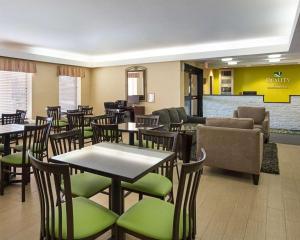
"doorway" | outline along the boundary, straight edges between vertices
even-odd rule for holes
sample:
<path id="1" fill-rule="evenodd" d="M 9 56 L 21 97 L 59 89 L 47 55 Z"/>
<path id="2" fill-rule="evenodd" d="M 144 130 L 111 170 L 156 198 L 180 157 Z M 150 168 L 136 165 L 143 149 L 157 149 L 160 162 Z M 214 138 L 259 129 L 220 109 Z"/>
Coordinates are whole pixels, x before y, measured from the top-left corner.
<path id="1" fill-rule="evenodd" d="M 188 64 L 184 64 L 184 106 L 186 111 L 188 115 L 193 116 L 198 116 L 202 117 L 203 115 L 203 70 L 199 68 L 192 66 Z"/>

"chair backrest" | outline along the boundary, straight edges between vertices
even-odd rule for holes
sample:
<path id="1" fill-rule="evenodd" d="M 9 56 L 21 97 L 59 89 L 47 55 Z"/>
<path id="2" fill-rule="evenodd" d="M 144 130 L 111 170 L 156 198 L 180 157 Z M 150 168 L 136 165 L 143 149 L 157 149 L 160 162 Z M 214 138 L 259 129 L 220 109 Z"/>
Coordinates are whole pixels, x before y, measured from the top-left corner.
<path id="1" fill-rule="evenodd" d="M 177 142 L 178 133 L 174 132 L 161 131 L 149 130 L 140 129 L 138 134 L 139 142 L 139 147 L 145 147 L 160 150 L 171 151 L 176 152 Z"/>
<path id="2" fill-rule="evenodd" d="M 148 130 L 144 130 L 140 129 L 138 134 L 139 146 L 139 147 L 143 147 L 155 149 L 160 150 L 176 152 L 177 148 L 177 143 L 178 133 L 172 132 Z M 172 160 L 166 162 L 156 170 L 156 171 L 170 179 L 172 182 L 173 180 L 173 174 L 174 160 L 176 159 L 170 159 Z"/>
<path id="3" fill-rule="evenodd" d="M 116 124 L 107 124 L 101 125 L 103 124 L 97 124 L 93 122 L 90 124 L 92 125 L 93 135 L 92 141 L 94 145 L 95 144 L 101 142 L 113 142 L 118 143 L 120 135 L 119 137 L 118 125 Z"/>
<path id="4" fill-rule="evenodd" d="M 2 114 L 2 125 L 13 124 L 20 124 L 21 122 L 21 114 L 19 113 L 15 113 L 17 114 Z"/>
<path id="5" fill-rule="evenodd" d="M 159 122 L 159 115 L 136 115 L 135 117 L 135 121 L 137 125 L 148 126 L 158 126 Z"/>
<path id="6" fill-rule="evenodd" d="M 67 113 L 78 113 L 82 111 L 78 109 L 73 109 L 75 110 L 67 110 Z"/>
<path id="7" fill-rule="evenodd" d="M 196 230 L 196 199 L 200 181 L 200 179 L 203 169 L 203 163 L 206 157 L 205 149 L 201 149 L 201 153 L 197 161 L 190 163 L 184 163 L 182 166 L 180 175 L 174 214 L 173 225 L 173 235 L 172 239 L 176 240 L 183 239 L 194 239 L 190 236 L 195 236 Z M 183 234 L 182 238 L 180 238 L 180 218 L 183 222 Z M 186 226 L 189 226 L 188 230 Z"/>
<path id="8" fill-rule="evenodd" d="M 16 110 L 16 114 L 20 114 L 20 123 L 24 123 L 25 121 L 27 111 L 23 110 Z"/>
<path id="9" fill-rule="evenodd" d="M 100 116 L 95 116 L 92 118 L 92 122 L 96 123 L 97 124 L 103 124 L 101 125 L 109 124 L 113 124 L 115 123 L 115 119 L 111 116 L 107 115 L 98 115 Z"/>
<path id="10" fill-rule="evenodd" d="M 49 134 L 50 133 L 51 123 L 46 123 L 46 124 L 35 126 L 37 125 L 25 125 L 24 128 L 23 139 L 22 160 L 22 164 L 25 164 L 25 162 L 27 158 L 27 150 L 29 149 L 31 150 L 34 157 L 42 161 L 44 156 L 44 152 L 47 147 L 47 143 Z"/>
<path id="11" fill-rule="evenodd" d="M 69 240 L 74 239 L 73 218 L 73 211 L 71 189 L 69 169 L 69 165 L 65 164 L 60 164 L 48 163 L 40 161 L 33 156 L 32 152 L 29 152 L 29 158 L 32 166 L 38 189 L 40 204 L 41 213 L 40 238 L 43 239 L 63 239 L 62 226 L 64 223 L 67 226 L 66 231 L 66 238 L 63 238 Z M 65 214 L 66 218 L 66 223 L 62 221 L 62 215 Z M 63 183 L 64 201 L 61 196 L 62 188 Z M 55 234 L 55 226 L 58 226 L 58 230 Z M 65 205 L 64 209 L 62 205 L 63 201 Z M 57 220 L 59 222 L 54 222 Z M 57 214 L 57 217 L 54 216 Z"/>
<path id="12" fill-rule="evenodd" d="M 81 111 L 82 111 L 82 108 L 89 108 L 89 105 L 78 105 L 78 110 Z"/>
<path id="13" fill-rule="evenodd" d="M 61 118 L 61 107 L 59 106 L 48 106 L 46 112 L 47 110 L 47 116 L 52 118 L 53 120 L 53 125 L 55 126 L 59 126 L 59 121 Z"/>
<path id="14" fill-rule="evenodd" d="M 43 125 L 48 123 L 52 123 L 52 119 L 51 117 L 37 116 L 36 117 L 35 125 L 40 126 L 38 125 Z"/>
<path id="15" fill-rule="evenodd" d="M 179 122 L 181 123 L 170 123 L 169 130 L 171 132 L 180 132 L 182 127 L 183 121 Z"/>
<path id="16" fill-rule="evenodd" d="M 118 107 L 116 105 L 115 102 L 104 102 L 104 108 L 107 109 L 114 109 Z"/>
<path id="17" fill-rule="evenodd" d="M 93 115 L 93 107 L 82 107 L 81 110 L 81 112 L 85 113 L 83 114 L 86 115 Z"/>
<path id="18" fill-rule="evenodd" d="M 52 149 L 53 154 L 54 156 L 62 154 L 69 152 L 73 150 L 79 149 L 83 147 L 83 138 L 80 130 L 79 129 L 75 129 L 73 130 L 61 133 L 55 134 L 50 135 L 50 141 Z"/>
<path id="19" fill-rule="evenodd" d="M 81 112 L 77 113 L 67 113 L 67 117 L 69 126 L 69 130 L 78 129 L 81 131 L 81 132 L 83 136 L 84 130 L 84 123 L 85 125 L 84 118 L 84 114 Z"/>

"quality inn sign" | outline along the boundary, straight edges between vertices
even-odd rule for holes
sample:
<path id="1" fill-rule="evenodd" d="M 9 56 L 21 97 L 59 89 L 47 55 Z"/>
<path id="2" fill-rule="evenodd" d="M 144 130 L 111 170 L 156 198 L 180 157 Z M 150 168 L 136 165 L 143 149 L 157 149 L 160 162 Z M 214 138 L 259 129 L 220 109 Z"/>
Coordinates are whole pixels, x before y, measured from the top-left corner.
<path id="1" fill-rule="evenodd" d="M 266 80 L 268 84 L 270 84 L 271 85 L 267 87 L 270 89 L 284 89 L 288 88 L 288 84 L 290 83 L 290 79 L 286 77 L 284 77 L 283 72 L 274 72 L 273 75 L 273 77 L 267 77 Z"/>

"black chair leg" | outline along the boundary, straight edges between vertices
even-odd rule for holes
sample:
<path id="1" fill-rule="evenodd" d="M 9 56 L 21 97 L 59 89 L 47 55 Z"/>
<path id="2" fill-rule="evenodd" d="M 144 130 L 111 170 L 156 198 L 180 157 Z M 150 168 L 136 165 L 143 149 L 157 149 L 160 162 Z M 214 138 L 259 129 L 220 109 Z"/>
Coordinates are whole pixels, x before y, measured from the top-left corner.
<path id="1" fill-rule="evenodd" d="M 143 194 L 141 193 L 139 193 L 139 201 L 143 199 Z"/>
<path id="2" fill-rule="evenodd" d="M 22 198 L 22 202 L 25 202 L 25 190 L 26 182 L 28 177 L 27 176 L 27 171 L 26 167 L 22 167 L 22 173 L 21 177 L 22 177 L 21 183 L 22 185 L 21 189 L 22 187 L 21 192 Z"/>
<path id="3" fill-rule="evenodd" d="M 0 176 L 1 174 L 0 179 L 0 195 L 4 195 L 4 172 L 3 168 L 5 167 L 3 165 L 0 161 Z"/>
<path id="4" fill-rule="evenodd" d="M 257 175 L 258 174 L 253 174 L 252 177 L 253 177 L 253 181 L 254 185 L 258 185 L 259 181 L 260 174 L 259 176 L 259 174 Z"/>

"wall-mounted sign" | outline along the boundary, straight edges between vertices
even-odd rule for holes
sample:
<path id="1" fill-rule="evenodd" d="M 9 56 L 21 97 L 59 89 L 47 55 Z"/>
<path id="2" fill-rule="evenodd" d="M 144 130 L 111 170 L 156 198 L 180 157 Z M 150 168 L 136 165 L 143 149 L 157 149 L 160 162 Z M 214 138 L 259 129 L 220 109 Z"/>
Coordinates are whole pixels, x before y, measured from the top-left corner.
<path id="1" fill-rule="evenodd" d="M 268 84 L 268 89 L 287 89 L 290 82 L 290 79 L 286 77 L 284 77 L 283 72 L 274 72 L 272 77 L 267 77 L 266 80 L 269 85 Z"/>

